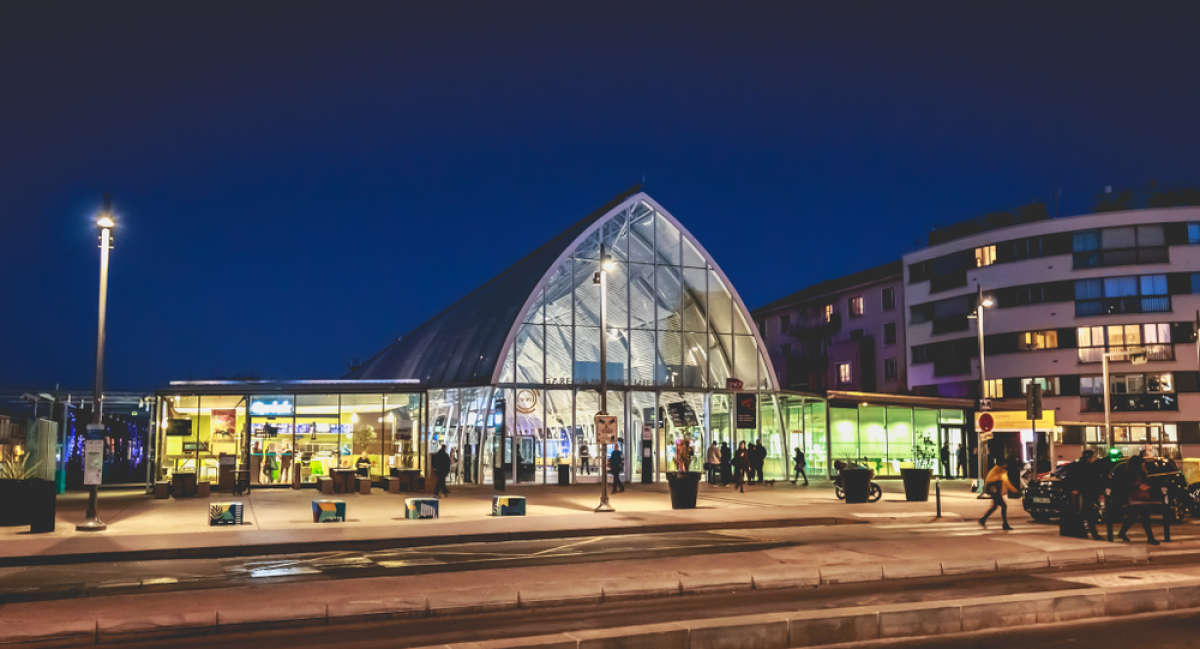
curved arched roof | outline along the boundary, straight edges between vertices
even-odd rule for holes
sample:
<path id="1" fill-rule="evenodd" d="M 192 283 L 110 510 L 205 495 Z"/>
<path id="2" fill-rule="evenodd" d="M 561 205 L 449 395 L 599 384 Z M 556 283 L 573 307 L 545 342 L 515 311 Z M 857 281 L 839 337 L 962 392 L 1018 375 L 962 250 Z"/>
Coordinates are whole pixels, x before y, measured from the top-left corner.
<path id="1" fill-rule="evenodd" d="M 464 387 L 494 385 L 503 380 L 502 364 L 510 354 L 522 324 L 546 293 L 543 289 L 563 263 L 592 244 L 598 248 L 606 223 L 618 221 L 627 228 L 626 214 L 640 204 L 674 226 L 696 256 L 702 256 L 708 268 L 718 276 L 730 294 L 743 323 L 751 323 L 750 314 L 720 269 L 690 233 L 636 185 L 575 224 L 517 263 L 364 363 L 347 377 L 351 379 L 415 379 L 429 387 Z M 750 324 L 742 334 L 753 335 L 760 351 L 764 348 L 756 328 Z M 775 377 L 767 354 L 757 354 L 769 377 Z"/>

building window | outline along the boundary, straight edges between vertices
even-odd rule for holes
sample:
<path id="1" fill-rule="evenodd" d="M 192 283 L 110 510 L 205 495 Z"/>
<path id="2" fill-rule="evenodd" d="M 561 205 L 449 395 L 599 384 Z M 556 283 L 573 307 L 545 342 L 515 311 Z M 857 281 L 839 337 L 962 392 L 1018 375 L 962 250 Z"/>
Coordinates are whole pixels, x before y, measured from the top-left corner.
<path id="1" fill-rule="evenodd" d="M 996 262 L 996 248 L 995 244 L 990 246 L 984 246 L 975 249 L 975 255 L 976 267 L 980 267 L 992 265 Z"/>
<path id="2" fill-rule="evenodd" d="M 1001 379 L 984 380 L 984 398 L 989 399 L 998 399 L 1003 398 L 1003 380 Z"/>
<path id="3" fill-rule="evenodd" d="M 890 287 L 888 288 L 884 288 L 882 292 L 882 308 L 885 310 L 889 310 L 895 308 L 895 289 Z"/>
<path id="4" fill-rule="evenodd" d="M 884 323 L 884 344 L 889 345 L 896 343 L 897 335 L 896 323 Z"/>
<path id="5" fill-rule="evenodd" d="M 884 376 L 885 380 L 895 380 L 898 376 L 898 362 L 896 358 L 889 358 L 884 360 Z"/>
<path id="6" fill-rule="evenodd" d="M 1141 313 L 1171 311 L 1171 301 L 1168 291 L 1166 275 L 1145 275 L 1076 280 L 1075 285 L 1076 316 L 1111 315 L 1126 313 Z"/>
<path id="7" fill-rule="evenodd" d="M 1168 259 L 1164 227 L 1160 224 L 1153 225 L 1125 226 L 1078 232 L 1074 233 L 1073 242 L 1073 264 L 1076 269 L 1093 267 L 1153 263 L 1166 263 Z"/>
<path id="8" fill-rule="evenodd" d="M 852 381 L 852 366 L 851 362 L 843 362 L 837 364 L 837 380 L 839 385 L 849 385 Z"/>
<path id="9" fill-rule="evenodd" d="M 1115 395 L 1142 394 L 1170 394 L 1174 392 L 1173 385 L 1173 373 L 1127 374 L 1116 374 L 1110 375 L 1110 394 Z M 1089 394 L 1101 395 L 1103 387 L 1102 377 L 1081 377 L 1081 392 L 1084 378 L 1092 378 L 1092 390 Z"/>
<path id="10" fill-rule="evenodd" d="M 1081 327 L 1077 329 L 1078 358 L 1081 363 L 1101 363 L 1105 352 L 1120 352 L 1133 348 L 1145 350 L 1148 360 L 1174 360 L 1174 350 L 1171 344 L 1171 330 L 1169 322 L 1140 324 Z M 1115 361 L 1129 360 L 1126 358 L 1119 358 Z"/>
<path id="11" fill-rule="evenodd" d="M 1080 392 L 1081 396 L 1097 396 L 1103 394 L 1103 379 L 1099 376 L 1084 376 L 1080 378 Z"/>
<path id="12" fill-rule="evenodd" d="M 782 314 L 780 317 L 780 330 L 782 334 L 787 334 L 790 326 L 790 314 Z"/>
<path id="13" fill-rule="evenodd" d="M 823 312 L 824 321 L 828 322 L 832 321 L 833 315 L 833 303 L 825 304 Z"/>
<path id="14" fill-rule="evenodd" d="M 1189 244 L 1200 244 L 1200 223 L 1187 223 L 1188 241 Z"/>
<path id="15" fill-rule="evenodd" d="M 1020 349 L 1024 351 L 1029 351 L 1047 349 L 1055 349 L 1058 347 L 1057 330 L 1044 330 L 1040 331 L 1025 332 L 1021 334 Z"/>
<path id="16" fill-rule="evenodd" d="M 857 317 L 861 317 L 864 313 L 864 302 L 862 296 L 856 296 L 850 298 L 848 302 L 849 312 L 850 317 L 854 318 Z"/>
<path id="17" fill-rule="evenodd" d="M 1036 384 L 1041 386 L 1045 396 L 1053 396 L 1059 394 L 1060 390 L 1058 377 L 1036 377 L 1022 379 L 1021 387 L 1021 391 L 1022 396 L 1028 394 L 1032 385 Z"/>

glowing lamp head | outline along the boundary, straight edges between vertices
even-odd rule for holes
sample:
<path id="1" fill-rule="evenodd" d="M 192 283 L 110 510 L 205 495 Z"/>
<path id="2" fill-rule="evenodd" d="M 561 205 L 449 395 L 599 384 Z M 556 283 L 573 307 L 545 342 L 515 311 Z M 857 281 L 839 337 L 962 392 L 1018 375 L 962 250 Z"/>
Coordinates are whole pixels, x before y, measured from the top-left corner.
<path id="1" fill-rule="evenodd" d="M 994 305 L 994 301 L 989 297 L 990 298 L 984 298 L 982 302 L 982 306 L 985 307 L 991 307 Z"/>
<path id="2" fill-rule="evenodd" d="M 350 419 L 351 423 L 358 423 L 359 419 L 357 413 L 352 413 Z"/>
<path id="3" fill-rule="evenodd" d="M 110 229 L 115 227 L 115 222 L 108 213 L 100 215 L 96 222 L 97 226 L 103 229 Z"/>
<path id="4" fill-rule="evenodd" d="M 612 272 L 615 268 L 615 264 L 611 257 L 606 256 L 602 263 L 602 269 L 608 272 Z"/>

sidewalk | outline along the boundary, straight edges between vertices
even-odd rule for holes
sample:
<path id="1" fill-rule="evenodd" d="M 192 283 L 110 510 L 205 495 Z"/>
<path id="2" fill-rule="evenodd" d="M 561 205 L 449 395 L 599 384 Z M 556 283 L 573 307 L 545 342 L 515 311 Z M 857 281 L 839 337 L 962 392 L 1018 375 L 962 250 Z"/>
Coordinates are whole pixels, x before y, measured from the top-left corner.
<path id="1" fill-rule="evenodd" d="M 744 495 L 732 489 L 702 485 L 696 510 L 671 511 L 666 484 L 631 485 L 626 492 L 609 496 L 616 513 L 598 514 L 591 512 L 599 502 L 599 485 L 559 486 L 521 486 L 505 493 L 528 497 L 527 517 L 491 517 L 491 487 L 457 486 L 451 496 L 441 500 L 439 520 L 407 520 L 404 516 L 405 495 L 388 494 L 377 489 L 370 495 L 346 494 L 336 496 L 347 503 L 347 522 L 314 524 L 311 519 L 311 500 L 324 497 L 312 490 L 259 490 L 240 498 L 218 493 L 206 498 L 155 500 L 138 490 L 102 492 L 98 512 L 109 528 L 101 533 L 75 532 L 75 523 L 83 519 L 87 495 L 76 493 L 59 496 L 56 532 L 33 535 L 24 528 L 0 528 L 0 565 L 24 565 L 105 560 L 143 560 L 327 551 L 343 549 L 364 550 L 450 543 L 609 534 L 774 526 L 832 525 L 898 519 L 933 518 L 935 502 L 911 503 L 904 501 L 899 483 L 884 483 L 885 497 L 878 503 L 848 505 L 835 498 L 830 482 L 815 482 L 809 487 L 781 484 L 749 487 Z M 959 510 L 966 516 L 983 508 L 966 483 L 943 483 L 943 508 L 948 516 Z M 209 503 L 239 501 L 245 504 L 245 525 L 209 527 L 207 514 Z M 1014 518 L 1022 517 L 1019 501 L 1011 501 Z"/>

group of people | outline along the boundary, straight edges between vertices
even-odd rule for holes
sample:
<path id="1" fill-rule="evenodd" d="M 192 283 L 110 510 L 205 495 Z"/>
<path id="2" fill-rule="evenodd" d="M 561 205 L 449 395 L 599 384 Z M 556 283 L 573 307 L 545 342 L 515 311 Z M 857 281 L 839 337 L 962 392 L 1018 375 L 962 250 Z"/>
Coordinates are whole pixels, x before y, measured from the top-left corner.
<path id="1" fill-rule="evenodd" d="M 745 441 L 740 442 L 736 452 L 732 452 L 728 442 L 723 442 L 719 445 L 714 441 L 710 447 L 706 456 L 705 467 L 709 484 L 724 486 L 734 485 L 744 494 L 744 484 L 765 483 L 764 466 L 768 454 L 760 439 L 747 446 Z"/>

